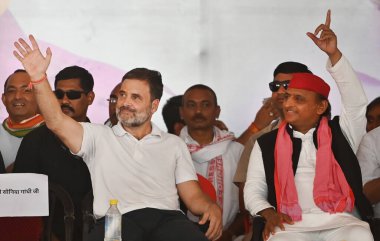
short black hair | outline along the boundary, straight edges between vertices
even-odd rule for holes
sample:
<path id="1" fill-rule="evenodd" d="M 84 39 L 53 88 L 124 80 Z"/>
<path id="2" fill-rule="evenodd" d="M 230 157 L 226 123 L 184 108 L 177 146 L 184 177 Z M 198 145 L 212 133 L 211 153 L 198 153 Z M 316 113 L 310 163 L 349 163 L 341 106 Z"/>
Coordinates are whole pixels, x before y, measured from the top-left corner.
<path id="1" fill-rule="evenodd" d="M 162 77 L 160 72 L 155 70 L 151 70 L 146 68 L 135 68 L 126 73 L 123 77 L 122 80 L 123 81 L 127 79 L 136 79 L 140 80 L 147 81 L 149 85 L 152 102 L 155 98 L 156 99 L 160 100 L 162 96 L 163 92 L 163 88 Z"/>
<path id="2" fill-rule="evenodd" d="M 197 84 L 195 85 L 194 85 L 190 87 L 185 91 L 184 95 L 188 92 L 195 89 L 199 89 L 206 90 L 212 93 L 214 99 L 215 105 L 216 106 L 218 106 L 216 93 L 208 86 L 201 84 Z M 182 105 L 184 104 L 184 102 L 183 104 L 184 98 L 182 101 Z"/>
<path id="3" fill-rule="evenodd" d="M 8 76 L 4 84 L 4 92 L 6 91 L 6 87 L 10 78 L 16 73 L 28 73 L 23 69 L 18 69 L 16 70 L 11 74 Z"/>
<path id="4" fill-rule="evenodd" d="M 162 111 L 162 115 L 166 126 L 168 131 L 168 133 L 175 134 L 174 127 L 175 123 L 184 123 L 180 116 L 180 108 L 182 104 L 182 101 L 183 95 L 178 95 L 172 97 L 168 99 L 165 105 L 163 106 Z"/>
<path id="5" fill-rule="evenodd" d="M 55 77 L 54 87 L 56 88 L 57 84 L 60 80 L 75 79 L 80 79 L 80 84 L 82 89 L 87 93 L 93 90 L 94 85 L 94 81 L 93 77 L 89 71 L 82 67 L 76 66 L 70 66 L 61 70 Z"/>
<path id="6" fill-rule="evenodd" d="M 332 116 L 330 115 L 332 115 L 331 112 L 332 108 L 330 103 L 328 99 L 329 98 L 327 98 L 324 96 L 320 94 L 316 93 L 317 97 L 320 101 L 326 100 L 328 103 L 328 105 L 325 111 L 321 116 L 327 117 L 328 120 L 330 120 Z"/>
<path id="7" fill-rule="evenodd" d="M 301 63 L 289 61 L 288 62 L 284 62 L 278 65 L 275 69 L 273 75 L 273 77 L 280 73 L 288 74 L 297 73 L 308 73 L 312 74 L 312 73 L 307 66 Z"/>
<path id="8" fill-rule="evenodd" d="M 380 96 L 378 97 L 373 100 L 367 105 L 366 112 L 366 119 L 369 111 L 370 111 L 377 106 L 380 106 Z"/>

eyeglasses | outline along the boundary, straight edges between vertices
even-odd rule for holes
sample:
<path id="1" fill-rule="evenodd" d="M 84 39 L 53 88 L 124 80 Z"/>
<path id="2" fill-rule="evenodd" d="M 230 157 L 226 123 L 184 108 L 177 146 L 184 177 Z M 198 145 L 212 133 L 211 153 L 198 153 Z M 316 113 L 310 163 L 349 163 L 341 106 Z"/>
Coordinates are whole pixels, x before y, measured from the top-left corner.
<path id="1" fill-rule="evenodd" d="M 274 81 L 269 83 L 269 87 L 272 92 L 277 92 L 281 87 L 282 86 L 286 91 L 290 82 L 290 80 L 280 81 L 274 80 Z"/>
<path id="2" fill-rule="evenodd" d="M 117 97 L 111 97 L 108 99 L 106 100 L 112 104 L 116 104 L 118 99 Z"/>
<path id="3" fill-rule="evenodd" d="M 68 99 L 73 100 L 81 98 L 81 94 L 88 94 L 84 91 L 73 90 L 65 91 L 64 91 L 60 89 L 58 89 L 54 91 L 55 95 L 56 95 L 57 99 L 63 99 L 65 95 L 66 95 Z"/>

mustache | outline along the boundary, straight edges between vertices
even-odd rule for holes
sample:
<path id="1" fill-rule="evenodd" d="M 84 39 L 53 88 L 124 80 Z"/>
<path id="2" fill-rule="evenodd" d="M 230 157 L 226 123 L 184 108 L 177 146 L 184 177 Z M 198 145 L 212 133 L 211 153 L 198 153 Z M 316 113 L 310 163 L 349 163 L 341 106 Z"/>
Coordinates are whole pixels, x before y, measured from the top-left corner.
<path id="1" fill-rule="evenodd" d="M 192 120 L 198 120 L 196 119 L 205 120 L 207 119 L 201 114 L 198 113 L 196 114 L 192 117 Z"/>
<path id="2" fill-rule="evenodd" d="M 67 104 L 62 104 L 61 107 L 62 111 L 64 109 L 68 109 L 73 112 L 75 112 L 75 111 L 72 107 Z"/>
<path id="3" fill-rule="evenodd" d="M 124 110 L 132 112 L 136 112 L 136 109 L 135 109 L 128 105 L 124 106 L 121 106 L 119 109 L 119 111 L 123 111 Z"/>

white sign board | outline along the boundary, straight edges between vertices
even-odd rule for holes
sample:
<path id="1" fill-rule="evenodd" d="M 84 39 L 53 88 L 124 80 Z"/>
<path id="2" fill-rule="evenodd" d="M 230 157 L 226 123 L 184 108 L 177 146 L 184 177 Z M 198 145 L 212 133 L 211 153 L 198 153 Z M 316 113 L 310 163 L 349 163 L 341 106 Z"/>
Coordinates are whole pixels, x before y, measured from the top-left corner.
<path id="1" fill-rule="evenodd" d="M 16 173 L 12 174 L 0 174 L 0 217 L 34 216 L 49 216 L 49 207 L 48 176 L 42 174 L 20 173 Z"/>

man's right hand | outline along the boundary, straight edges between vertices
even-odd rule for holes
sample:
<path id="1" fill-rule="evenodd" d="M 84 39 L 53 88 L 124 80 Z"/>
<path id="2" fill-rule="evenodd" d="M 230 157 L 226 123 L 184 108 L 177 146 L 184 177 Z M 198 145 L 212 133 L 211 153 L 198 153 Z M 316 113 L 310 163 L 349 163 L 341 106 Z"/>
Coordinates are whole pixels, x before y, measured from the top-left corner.
<path id="1" fill-rule="evenodd" d="M 279 111 L 276 109 L 272 98 L 269 98 L 269 99 L 265 101 L 263 105 L 259 110 L 256 115 L 255 119 L 253 123 L 255 124 L 257 128 L 262 129 L 269 125 L 273 120 L 277 119 L 280 115 Z"/>
<path id="2" fill-rule="evenodd" d="M 25 40 L 21 38 L 16 42 L 14 44 L 18 51 L 13 51 L 14 55 L 22 64 L 24 68 L 30 76 L 32 81 L 40 80 L 45 77 L 46 72 L 51 60 L 52 53 L 49 47 L 46 51 L 46 57 L 43 56 L 35 39 L 32 35 L 29 35 L 29 39 L 31 43 L 32 47 L 28 44 L 27 44 Z"/>
<path id="3" fill-rule="evenodd" d="M 278 227 L 282 230 L 285 230 L 283 223 L 291 224 L 295 224 L 294 223 L 290 216 L 289 216 L 285 214 L 276 212 L 273 208 L 269 208 L 261 211 L 259 213 L 266 221 L 266 223 L 262 234 L 263 238 L 264 241 L 268 239 L 271 234 L 274 235 L 275 233 L 275 228 Z"/>

